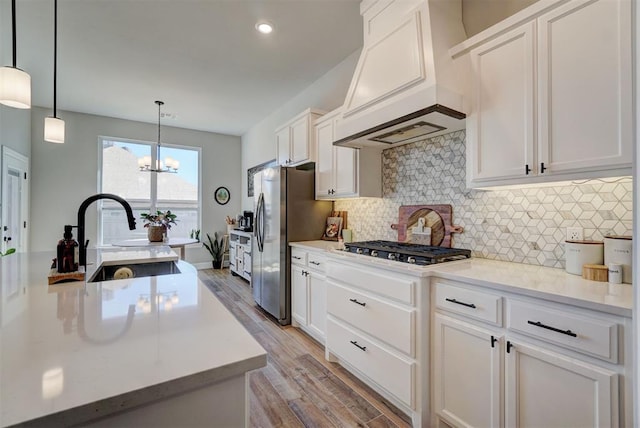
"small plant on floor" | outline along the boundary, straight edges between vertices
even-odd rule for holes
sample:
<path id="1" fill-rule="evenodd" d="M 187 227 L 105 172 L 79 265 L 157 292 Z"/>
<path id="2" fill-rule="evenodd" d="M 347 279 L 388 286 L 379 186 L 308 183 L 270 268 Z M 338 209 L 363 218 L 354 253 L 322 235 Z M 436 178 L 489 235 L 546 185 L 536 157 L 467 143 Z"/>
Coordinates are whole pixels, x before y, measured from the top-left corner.
<path id="1" fill-rule="evenodd" d="M 0 250 L 0 257 L 2 256 L 6 256 L 12 254 L 16 252 L 16 249 L 14 248 L 10 248 L 4 253 L 3 254 Z"/>
<path id="2" fill-rule="evenodd" d="M 203 242 L 203 244 L 208 251 L 211 255 L 213 259 L 212 264 L 214 269 L 220 269 L 222 266 L 222 260 L 224 252 L 224 237 L 220 237 L 218 240 L 218 232 L 214 232 L 214 237 L 213 241 L 207 232 L 207 236 L 209 243 Z"/>

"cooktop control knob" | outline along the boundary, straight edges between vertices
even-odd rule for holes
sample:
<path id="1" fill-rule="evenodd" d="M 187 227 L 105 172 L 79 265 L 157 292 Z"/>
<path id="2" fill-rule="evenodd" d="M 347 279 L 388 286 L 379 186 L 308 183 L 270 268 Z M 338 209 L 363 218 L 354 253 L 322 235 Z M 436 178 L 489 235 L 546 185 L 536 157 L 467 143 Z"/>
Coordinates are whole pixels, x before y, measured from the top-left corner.
<path id="1" fill-rule="evenodd" d="M 374 257 L 377 257 L 378 255 L 378 251 L 374 250 L 371 250 L 370 255 Z"/>
<path id="2" fill-rule="evenodd" d="M 356 251 L 357 254 L 363 254 L 363 249 L 361 248 L 357 248 Z"/>
<path id="3" fill-rule="evenodd" d="M 416 259 L 413 257 L 408 257 L 407 260 L 407 262 L 411 264 L 415 264 L 416 263 Z"/>
<path id="4" fill-rule="evenodd" d="M 389 253 L 387 257 L 390 260 L 396 260 L 396 255 L 392 253 Z"/>

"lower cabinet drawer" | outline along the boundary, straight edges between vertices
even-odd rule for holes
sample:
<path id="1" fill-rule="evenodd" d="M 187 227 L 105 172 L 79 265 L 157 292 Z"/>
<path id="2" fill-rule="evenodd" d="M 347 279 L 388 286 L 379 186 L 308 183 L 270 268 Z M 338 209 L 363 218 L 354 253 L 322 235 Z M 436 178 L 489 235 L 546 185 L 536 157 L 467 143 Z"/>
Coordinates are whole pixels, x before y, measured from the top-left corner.
<path id="1" fill-rule="evenodd" d="M 614 363 L 618 361 L 617 325 L 615 322 L 588 317 L 588 314 L 581 315 L 539 306 L 516 300 L 508 299 L 507 324 L 508 329 L 553 343 L 560 346 L 568 348 L 598 357 Z"/>
<path id="2" fill-rule="evenodd" d="M 404 308 L 368 294 L 359 292 L 354 289 L 346 288 L 329 281 L 327 288 L 327 311 L 338 318 L 349 323 L 370 335 L 387 343 L 408 355 L 413 357 L 416 353 L 413 348 L 415 327 L 415 310 Z"/>
<path id="3" fill-rule="evenodd" d="M 302 265 L 306 265 L 307 263 L 307 252 L 298 248 L 292 248 L 291 251 L 291 263 Z"/>
<path id="4" fill-rule="evenodd" d="M 355 330 L 347 327 L 339 322 L 329 317 L 327 321 L 326 346 L 333 353 L 348 363 L 395 396 L 402 402 L 411 408 L 415 408 L 414 397 L 415 362 L 397 356 L 366 339 Z"/>
<path id="5" fill-rule="evenodd" d="M 434 279 L 434 299 L 436 307 L 442 309 L 487 322 L 497 326 L 502 326 L 502 297 L 498 295 L 493 294 L 479 290 L 471 290 L 453 285 L 445 281 L 438 279 Z"/>
<path id="6" fill-rule="evenodd" d="M 309 268 L 315 269 L 323 273 L 325 272 L 326 257 L 320 254 L 309 252 L 307 256 L 307 262 Z"/>

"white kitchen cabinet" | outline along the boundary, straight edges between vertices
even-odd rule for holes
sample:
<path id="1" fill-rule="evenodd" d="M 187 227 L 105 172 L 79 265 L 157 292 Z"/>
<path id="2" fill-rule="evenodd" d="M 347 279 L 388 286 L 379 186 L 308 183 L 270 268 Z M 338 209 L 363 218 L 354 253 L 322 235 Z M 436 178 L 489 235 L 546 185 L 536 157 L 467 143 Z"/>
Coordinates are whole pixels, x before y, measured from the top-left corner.
<path id="1" fill-rule="evenodd" d="M 501 313 L 494 304 L 497 293 L 478 287 L 436 278 L 433 282 L 434 304 L 432 348 L 434 385 L 432 426 L 437 426 L 440 421 L 455 427 L 505 426 L 510 427 L 562 427 L 566 426 L 595 427 L 620 426 L 622 415 L 619 380 L 629 369 L 618 363 L 618 343 L 621 321 L 599 313 L 533 299 L 516 298 L 507 293 L 501 296 L 507 306 L 506 321 L 494 322 L 493 313 Z"/>
<path id="2" fill-rule="evenodd" d="M 429 325 L 428 316 L 428 280 L 368 266 L 339 261 L 330 258 L 327 267 L 327 314 L 326 357 L 329 361 L 338 362 L 409 415 L 414 426 L 426 426 L 428 420 L 429 358 L 427 350 Z"/>
<path id="3" fill-rule="evenodd" d="M 332 200 L 347 197 L 381 197 L 381 150 L 371 148 L 355 149 L 346 147 L 334 146 L 333 143 L 336 139 L 335 132 L 336 126 L 341 118 L 342 108 L 339 108 L 316 120 L 314 127 L 316 146 L 316 199 Z"/>
<path id="4" fill-rule="evenodd" d="M 315 135 L 313 131 L 313 124 L 324 112 L 312 109 L 307 109 L 280 127 L 276 129 L 277 159 L 279 164 L 285 166 L 296 166 L 308 162 L 315 161 Z"/>
<path id="5" fill-rule="evenodd" d="M 306 272 L 301 266 L 292 264 L 291 269 L 291 311 L 293 320 L 297 323 L 304 326 L 308 325 L 308 282 L 306 276 Z"/>
<path id="6" fill-rule="evenodd" d="M 291 257 L 291 297 L 293 325 L 302 329 L 321 343 L 325 343 L 327 310 L 326 305 L 327 300 L 326 279 L 324 272 L 326 261 L 321 252 L 309 251 L 298 248 L 292 248 Z"/>
<path id="7" fill-rule="evenodd" d="M 535 23 L 531 21 L 471 51 L 473 100 L 474 112 L 467 117 L 468 174 L 473 182 L 486 180 L 516 178 L 527 174 L 525 168 L 534 168 L 534 113 L 535 109 L 534 86 L 534 45 Z"/>
<path id="8" fill-rule="evenodd" d="M 613 371 L 550 351 L 541 347 L 528 344 L 514 339 L 506 342 L 507 351 L 505 380 L 506 414 L 506 427 L 619 427 L 618 375 Z"/>
<path id="9" fill-rule="evenodd" d="M 251 283 L 251 277 L 252 263 L 251 259 L 252 249 L 252 235 L 250 232 L 238 231 L 230 231 L 229 236 L 229 267 L 232 274 L 242 277 Z"/>
<path id="10" fill-rule="evenodd" d="M 481 187 L 624 175 L 631 174 L 632 133 L 631 74 L 631 2 L 622 0 L 570 0 L 546 9 L 539 5 L 534 5 L 515 16 L 523 22 L 515 28 L 498 24 L 473 38 L 485 38 L 486 42 L 469 41 L 472 79 L 471 110 L 467 118 L 467 183 L 469 187 Z M 531 9 L 532 16 L 522 18 Z"/>
<path id="11" fill-rule="evenodd" d="M 501 385 L 503 350 L 501 336 L 494 331 L 436 313 L 434 317 L 433 351 L 434 411 L 446 418 L 448 422 L 460 427 L 503 427 L 502 419 L 501 394 L 502 389 Z"/>

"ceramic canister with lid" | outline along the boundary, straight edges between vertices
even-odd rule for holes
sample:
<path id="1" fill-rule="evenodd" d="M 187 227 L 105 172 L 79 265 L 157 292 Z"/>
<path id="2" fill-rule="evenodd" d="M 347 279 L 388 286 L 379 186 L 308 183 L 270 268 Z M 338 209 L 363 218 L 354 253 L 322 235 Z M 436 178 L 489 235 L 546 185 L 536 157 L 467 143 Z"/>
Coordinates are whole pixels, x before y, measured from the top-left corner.
<path id="1" fill-rule="evenodd" d="M 589 264 L 602 265 L 604 258 L 604 246 L 603 242 L 595 241 L 565 241 L 565 268 L 568 273 L 578 275 L 582 275 L 584 265 Z"/>
<path id="2" fill-rule="evenodd" d="M 632 283 L 632 236 L 608 236 L 604 238 L 604 263 L 608 265 L 610 263 L 617 263 L 622 265 L 622 281 L 625 283 Z"/>

